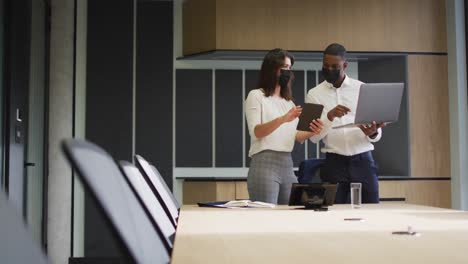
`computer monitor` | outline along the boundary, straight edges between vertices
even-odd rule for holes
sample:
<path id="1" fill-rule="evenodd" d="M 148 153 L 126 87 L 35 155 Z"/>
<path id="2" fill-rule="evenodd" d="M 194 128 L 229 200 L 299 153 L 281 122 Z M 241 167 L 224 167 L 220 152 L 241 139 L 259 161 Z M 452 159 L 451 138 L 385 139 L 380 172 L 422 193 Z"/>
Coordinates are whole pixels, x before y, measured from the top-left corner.
<path id="1" fill-rule="evenodd" d="M 326 211 L 328 207 L 333 205 L 334 203 L 337 187 L 338 184 L 320 183 L 313 183 L 305 184 L 293 183 L 290 196 L 289 205 L 292 206 L 302 205 L 305 206 L 305 209 L 311 209 L 319 211 Z"/>

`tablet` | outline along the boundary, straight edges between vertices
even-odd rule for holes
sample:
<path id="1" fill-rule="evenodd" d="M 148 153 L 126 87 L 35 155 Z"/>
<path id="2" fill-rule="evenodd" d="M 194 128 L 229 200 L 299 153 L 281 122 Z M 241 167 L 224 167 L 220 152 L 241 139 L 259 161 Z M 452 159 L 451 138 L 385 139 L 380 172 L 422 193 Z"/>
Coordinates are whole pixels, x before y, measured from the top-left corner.
<path id="1" fill-rule="evenodd" d="M 302 113 L 299 118 L 299 122 L 297 126 L 297 130 L 304 131 L 312 132 L 309 127 L 311 122 L 316 119 L 320 119 L 321 117 L 324 106 L 319 104 L 313 104 L 307 103 L 303 105 L 303 108 Z"/>

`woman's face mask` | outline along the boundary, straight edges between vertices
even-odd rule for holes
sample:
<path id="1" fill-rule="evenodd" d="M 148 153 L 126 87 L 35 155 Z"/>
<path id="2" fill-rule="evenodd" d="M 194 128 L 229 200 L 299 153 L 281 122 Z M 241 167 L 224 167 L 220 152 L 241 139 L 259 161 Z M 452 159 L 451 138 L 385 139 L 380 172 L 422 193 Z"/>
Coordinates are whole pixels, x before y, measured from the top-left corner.
<path id="1" fill-rule="evenodd" d="M 288 69 L 281 69 L 280 72 L 280 74 L 278 78 L 278 83 L 282 89 L 286 88 L 293 75 L 292 71 Z"/>

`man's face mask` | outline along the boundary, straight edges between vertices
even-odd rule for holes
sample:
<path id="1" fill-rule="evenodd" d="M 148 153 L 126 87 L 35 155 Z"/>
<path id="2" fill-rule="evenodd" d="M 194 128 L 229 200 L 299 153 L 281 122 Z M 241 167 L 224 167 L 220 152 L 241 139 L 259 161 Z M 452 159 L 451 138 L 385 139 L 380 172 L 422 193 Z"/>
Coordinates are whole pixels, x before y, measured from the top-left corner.
<path id="1" fill-rule="evenodd" d="M 289 82 L 293 75 L 292 71 L 287 69 L 281 69 L 280 71 L 280 75 L 278 78 L 278 82 L 280 86 L 282 89 L 286 88 Z"/>
<path id="2" fill-rule="evenodd" d="M 330 83 L 333 84 L 339 79 L 340 75 L 340 69 L 330 69 L 322 67 L 322 73 L 324 77 L 325 80 Z"/>

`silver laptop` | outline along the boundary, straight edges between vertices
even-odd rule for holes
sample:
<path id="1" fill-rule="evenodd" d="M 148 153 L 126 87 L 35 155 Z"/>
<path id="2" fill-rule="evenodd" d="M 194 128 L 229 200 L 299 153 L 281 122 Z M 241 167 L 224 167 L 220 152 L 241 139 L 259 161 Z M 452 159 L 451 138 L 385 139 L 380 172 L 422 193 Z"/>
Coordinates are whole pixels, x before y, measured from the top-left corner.
<path id="1" fill-rule="evenodd" d="M 404 83 L 370 83 L 361 85 L 358 100 L 354 123 L 347 124 L 333 127 L 335 129 L 370 124 L 374 121 L 377 123 L 392 123 L 398 121 L 404 86 Z"/>

